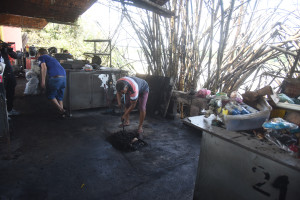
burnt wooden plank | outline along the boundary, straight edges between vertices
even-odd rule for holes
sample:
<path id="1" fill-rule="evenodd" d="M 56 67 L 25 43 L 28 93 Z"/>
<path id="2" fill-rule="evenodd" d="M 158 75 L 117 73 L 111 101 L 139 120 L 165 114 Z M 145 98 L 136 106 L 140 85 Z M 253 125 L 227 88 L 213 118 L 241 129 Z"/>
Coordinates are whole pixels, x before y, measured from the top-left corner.
<path id="1" fill-rule="evenodd" d="M 48 22 L 44 19 L 40 18 L 35 18 L 22 16 L 7 14 L 0 14 L 0 25 L 10 26 L 26 28 L 42 29 L 43 28 L 47 25 Z"/>

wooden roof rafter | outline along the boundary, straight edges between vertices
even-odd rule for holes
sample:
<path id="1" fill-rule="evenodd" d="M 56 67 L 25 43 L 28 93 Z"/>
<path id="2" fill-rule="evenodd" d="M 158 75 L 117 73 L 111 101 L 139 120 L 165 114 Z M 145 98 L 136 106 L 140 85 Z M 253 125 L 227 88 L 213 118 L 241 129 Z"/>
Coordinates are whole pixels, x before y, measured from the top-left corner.
<path id="1" fill-rule="evenodd" d="M 168 0 L 130 0 L 113 0 L 121 3 L 125 5 L 128 5 L 137 7 L 151 11 L 165 17 L 171 18 L 169 17 L 175 16 L 175 13 L 161 6 L 170 0 Z"/>
<path id="2" fill-rule="evenodd" d="M 75 22 L 79 16 L 85 12 L 88 8 L 94 4 L 98 0 L 16 0 L 10 1 L 6 0 L 1 3 L 0 10 L 1 18 L 0 25 L 7 25 L 21 27 L 25 27 L 32 28 L 33 23 L 32 25 L 29 20 L 42 22 L 43 21 L 59 23 L 64 24 L 71 24 Z M 4 15 L 5 19 L 1 20 Z M 36 28 L 42 28 L 40 26 Z M 26 23 L 22 22 L 26 21 Z"/>
<path id="3" fill-rule="evenodd" d="M 7 14 L 1 14 L 0 12 L 0 23 L 1 25 L 17 27 L 25 28 L 29 28 L 40 29 L 44 28 L 47 24 L 48 23 L 46 19 L 39 18 L 35 18 L 23 16 Z"/>

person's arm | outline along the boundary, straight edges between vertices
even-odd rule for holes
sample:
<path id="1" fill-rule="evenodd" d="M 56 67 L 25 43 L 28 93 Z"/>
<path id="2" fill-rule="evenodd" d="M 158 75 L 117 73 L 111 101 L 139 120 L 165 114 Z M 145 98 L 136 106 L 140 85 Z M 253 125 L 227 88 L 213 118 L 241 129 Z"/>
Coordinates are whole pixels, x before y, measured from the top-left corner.
<path id="1" fill-rule="evenodd" d="M 121 108 L 121 100 L 122 94 L 119 92 L 117 92 L 117 102 L 119 107 Z"/>
<path id="2" fill-rule="evenodd" d="M 124 115 L 122 116 L 122 120 L 127 118 L 127 117 L 129 114 L 135 107 L 137 103 L 137 99 L 136 101 L 130 101 L 130 105 L 128 109 L 126 109 Z"/>
<path id="3" fill-rule="evenodd" d="M 18 57 L 16 52 L 15 52 L 11 49 L 8 50 L 8 55 L 12 58 L 17 59 Z"/>
<path id="4" fill-rule="evenodd" d="M 46 63 L 41 63 L 41 88 L 45 88 L 45 83 L 47 68 Z"/>

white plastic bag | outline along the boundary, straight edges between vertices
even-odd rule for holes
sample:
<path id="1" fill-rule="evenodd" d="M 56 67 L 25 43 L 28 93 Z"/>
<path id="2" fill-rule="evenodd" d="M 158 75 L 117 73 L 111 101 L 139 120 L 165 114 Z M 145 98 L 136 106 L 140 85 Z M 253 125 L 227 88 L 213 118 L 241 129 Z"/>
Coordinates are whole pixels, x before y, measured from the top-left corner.
<path id="1" fill-rule="evenodd" d="M 39 79 L 36 73 L 31 70 L 30 69 L 27 73 L 26 71 L 26 78 L 28 82 L 27 81 L 26 86 L 24 92 L 25 95 L 33 95 L 38 94 L 38 89 Z"/>

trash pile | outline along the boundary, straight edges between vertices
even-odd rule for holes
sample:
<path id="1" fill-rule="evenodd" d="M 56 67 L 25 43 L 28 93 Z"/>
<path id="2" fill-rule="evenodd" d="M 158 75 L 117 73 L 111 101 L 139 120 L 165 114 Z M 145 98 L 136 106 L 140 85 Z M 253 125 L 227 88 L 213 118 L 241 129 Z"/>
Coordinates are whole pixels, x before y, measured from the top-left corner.
<path id="1" fill-rule="evenodd" d="M 93 69 L 94 68 L 90 65 L 88 64 L 84 64 L 86 65 L 81 68 L 85 71 L 92 71 Z"/>
<path id="2" fill-rule="evenodd" d="M 299 103 L 300 97 L 298 96 L 292 98 L 284 93 L 276 94 L 270 86 L 268 86 L 256 91 L 249 91 L 244 94 L 240 95 L 236 92 L 234 92 L 228 97 L 226 93 L 218 93 L 214 95 L 207 95 L 206 98 L 209 99 L 209 107 L 205 114 L 205 118 L 214 115 L 213 125 L 222 126 L 223 124 L 228 131 L 240 131 L 255 130 L 259 129 L 259 134 L 254 134 L 259 138 L 273 143 L 283 150 L 296 155 L 300 156 L 300 145 L 299 141 L 300 135 L 300 130 L 299 126 L 300 121 L 299 117 L 300 109 L 293 113 L 293 117 L 288 117 L 288 113 L 291 111 L 286 111 L 286 115 L 277 116 L 272 113 L 272 111 L 277 109 L 280 104 L 279 102 L 284 102 L 290 104 L 294 104 Z M 292 112 L 293 108 L 291 108 Z"/>
<path id="3" fill-rule="evenodd" d="M 263 124 L 263 127 L 266 131 L 265 138 L 267 139 L 276 145 L 280 148 L 291 153 L 297 153 L 299 149 L 298 144 L 298 140 L 300 139 L 296 137 L 295 133 L 300 133 L 300 130 L 298 126 L 285 120 L 281 118 L 273 118 Z"/>

